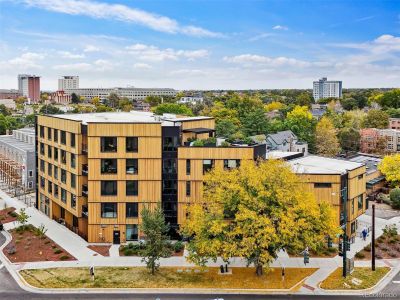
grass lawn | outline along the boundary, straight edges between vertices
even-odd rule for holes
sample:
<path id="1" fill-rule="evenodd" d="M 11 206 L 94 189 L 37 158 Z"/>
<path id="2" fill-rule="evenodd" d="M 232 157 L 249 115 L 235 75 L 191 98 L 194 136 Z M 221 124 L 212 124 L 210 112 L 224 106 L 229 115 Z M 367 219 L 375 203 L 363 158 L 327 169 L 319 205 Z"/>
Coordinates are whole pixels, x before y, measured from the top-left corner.
<path id="1" fill-rule="evenodd" d="M 213 288 L 236 289 L 287 289 L 291 288 L 318 269 L 313 268 L 286 268 L 285 273 L 285 280 L 282 282 L 281 272 L 280 268 L 270 270 L 260 277 L 256 276 L 254 268 L 233 268 L 233 275 L 218 275 L 219 268 L 207 268 L 208 271 L 202 271 L 198 268 L 179 268 L 165 267 L 161 268 L 157 274 L 152 276 L 146 268 L 142 267 L 96 267 L 95 272 L 96 276 L 95 281 L 92 281 L 89 274 L 89 268 L 61 268 L 34 270 L 23 270 L 19 273 L 24 277 L 27 282 L 33 286 L 41 288 Z M 194 270 L 198 270 L 196 274 Z M 181 270 L 184 272 L 177 272 Z"/>
<path id="2" fill-rule="evenodd" d="M 353 273 L 345 278 L 342 277 L 342 268 L 338 268 L 332 273 L 321 283 L 320 287 L 324 289 L 333 290 L 340 289 L 338 290 L 352 289 L 350 290 L 365 289 L 370 288 L 377 284 L 382 277 L 387 274 L 390 268 L 386 267 L 377 267 L 375 271 L 372 271 L 371 268 L 364 268 L 360 267 L 354 269 Z M 351 281 L 355 278 L 361 280 L 361 284 L 357 285 Z M 346 287 L 345 282 L 347 285 Z"/>

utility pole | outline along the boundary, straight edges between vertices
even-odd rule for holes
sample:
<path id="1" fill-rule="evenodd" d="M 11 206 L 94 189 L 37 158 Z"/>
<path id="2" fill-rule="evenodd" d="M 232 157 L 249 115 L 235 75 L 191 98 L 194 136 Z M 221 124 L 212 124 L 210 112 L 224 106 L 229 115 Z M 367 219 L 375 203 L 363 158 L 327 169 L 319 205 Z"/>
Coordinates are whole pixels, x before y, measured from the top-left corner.
<path id="1" fill-rule="evenodd" d="M 343 272 L 342 276 L 345 278 L 347 275 L 347 267 L 346 263 L 347 255 L 347 192 L 346 187 L 342 190 L 343 204 L 344 226 L 343 243 L 342 242 L 343 251 L 342 249 L 343 257 Z"/>
<path id="2" fill-rule="evenodd" d="M 375 204 L 372 204 L 372 229 L 371 246 L 371 250 L 372 262 L 371 260 L 372 266 L 372 271 L 375 271 Z"/>

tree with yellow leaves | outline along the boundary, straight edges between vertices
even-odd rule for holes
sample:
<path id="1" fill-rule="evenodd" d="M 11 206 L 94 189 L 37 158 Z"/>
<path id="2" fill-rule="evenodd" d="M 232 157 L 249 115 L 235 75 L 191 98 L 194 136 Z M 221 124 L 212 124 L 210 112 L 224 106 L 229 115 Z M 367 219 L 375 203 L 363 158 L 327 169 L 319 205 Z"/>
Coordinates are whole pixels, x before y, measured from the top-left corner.
<path id="1" fill-rule="evenodd" d="M 264 106 L 265 110 L 268 112 L 276 110 L 280 110 L 280 109 L 284 108 L 285 105 L 282 103 L 277 101 L 273 101 L 269 103 Z"/>
<path id="2" fill-rule="evenodd" d="M 380 164 L 379 163 L 378 168 L 385 176 L 387 181 L 392 183 L 391 184 L 394 186 L 399 187 L 400 183 L 400 154 L 396 154 L 392 155 L 389 155 L 384 157 Z"/>
<path id="3" fill-rule="evenodd" d="M 182 233 L 193 238 L 188 244 L 189 260 L 199 265 L 203 265 L 210 259 L 215 260 L 219 257 L 226 261 L 233 257 L 241 257 L 246 259 L 249 265 L 255 265 L 257 275 L 262 275 L 264 267 L 268 266 L 275 258 L 280 250 L 289 248 L 297 250 L 306 248 L 315 249 L 319 247 L 327 235 L 333 236 L 341 231 L 337 226 L 337 216 L 327 203 L 317 203 L 313 195 L 305 191 L 298 178 L 284 161 L 276 160 L 270 160 L 257 163 L 250 161 L 244 161 L 239 168 L 231 170 L 214 169 L 205 176 L 203 203 L 192 204 L 188 209 L 189 215 L 182 227 Z"/>
<path id="4" fill-rule="evenodd" d="M 316 127 L 316 147 L 317 153 L 323 156 L 330 157 L 334 157 L 339 153 L 340 149 L 339 141 L 336 134 L 336 130 L 331 120 L 327 117 L 322 117 L 318 123 Z"/>

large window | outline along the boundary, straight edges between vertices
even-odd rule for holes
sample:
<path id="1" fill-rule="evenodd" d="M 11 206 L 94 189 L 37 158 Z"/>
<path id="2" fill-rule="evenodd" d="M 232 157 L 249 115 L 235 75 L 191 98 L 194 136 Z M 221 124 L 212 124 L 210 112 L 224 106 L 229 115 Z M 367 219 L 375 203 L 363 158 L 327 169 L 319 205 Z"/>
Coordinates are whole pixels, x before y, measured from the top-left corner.
<path id="1" fill-rule="evenodd" d="M 40 126 L 39 129 L 40 133 L 40 137 L 43 138 L 44 138 L 44 126 Z"/>
<path id="2" fill-rule="evenodd" d="M 67 164 L 66 163 L 67 158 L 66 157 L 67 155 L 65 150 L 61 150 L 61 161 L 63 164 Z"/>
<path id="3" fill-rule="evenodd" d="M 64 131 L 60 131 L 61 135 L 61 138 L 60 139 L 62 144 L 66 145 L 66 132 Z"/>
<path id="4" fill-rule="evenodd" d="M 54 142 L 58 142 L 58 130 L 56 129 L 54 129 Z"/>
<path id="5" fill-rule="evenodd" d="M 54 166 L 54 178 L 58 180 L 58 167 L 56 166 Z"/>
<path id="6" fill-rule="evenodd" d="M 362 210 L 363 208 L 363 195 L 359 195 L 358 198 L 358 210 Z"/>
<path id="7" fill-rule="evenodd" d="M 104 218 L 117 218 L 117 203 L 101 203 L 101 217 Z"/>
<path id="8" fill-rule="evenodd" d="M 314 183 L 314 188 L 331 188 L 331 183 Z"/>
<path id="9" fill-rule="evenodd" d="M 186 196 L 190 196 L 191 194 L 191 183 L 190 181 L 186 181 Z"/>
<path id="10" fill-rule="evenodd" d="M 67 191 L 65 189 L 61 188 L 61 201 L 65 203 L 67 202 Z"/>
<path id="11" fill-rule="evenodd" d="M 192 160 L 188 159 L 186 161 L 186 175 L 190 175 L 191 171 L 191 161 Z"/>
<path id="12" fill-rule="evenodd" d="M 71 206 L 72 208 L 76 208 L 76 195 L 72 194 L 71 195 Z"/>
<path id="13" fill-rule="evenodd" d="M 138 159 L 126 159 L 126 174 L 138 174 Z"/>
<path id="14" fill-rule="evenodd" d="M 163 159 L 163 173 L 166 174 L 176 174 L 177 172 L 176 159 L 172 158 L 167 158 L 169 159 Z"/>
<path id="15" fill-rule="evenodd" d="M 48 156 L 47 154 L 48 158 L 52 158 L 52 148 L 49 144 L 48 147 Z"/>
<path id="16" fill-rule="evenodd" d="M 136 180 L 128 180 L 130 181 L 126 181 L 126 195 L 129 196 L 137 196 L 138 194 L 138 181 Z"/>
<path id="17" fill-rule="evenodd" d="M 207 159 L 209 160 L 203 160 L 203 174 L 207 173 L 208 172 L 213 168 L 214 162 L 215 161 L 211 160 Z"/>
<path id="18" fill-rule="evenodd" d="M 40 170 L 41 172 L 45 172 L 45 161 L 44 160 L 40 160 Z"/>
<path id="19" fill-rule="evenodd" d="M 59 189 L 58 185 L 54 184 L 53 188 L 54 192 L 54 197 L 57 198 L 59 197 Z"/>
<path id="20" fill-rule="evenodd" d="M 41 177 L 40 178 L 40 186 L 43 190 L 45 187 L 45 178 Z"/>
<path id="21" fill-rule="evenodd" d="M 52 138 L 52 130 L 53 129 L 49 128 L 47 130 L 47 136 L 48 140 L 51 140 Z"/>
<path id="22" fill-rule="evenodd" d="M 75 189 L 76 187 L 76 175 L 71 173 L 71 187 Z"/>
<path id="23" fill-rule="evenodd" d="M 227 160 L 228 159 L 224 160 L 224 168 L 225 170 L 229 170 L 237 168 L 240 166 L 240 160 L 234 160 L 236 159 L 232 160 L 232 159 Z"/>
<path id="24" fill-rule="evenodd" d="M 101 152 L 117 152 L 117 138 L 115 137 L 101 137 Z"/>
<path id="25" fill-rule="evenodd" d="M 101 195 L 106 196 L 116 196 L 117 194 L 117 181 L 101 181 Z"/>
<path id="26" fill-rule="evenodd" d="M 138 226 L 135 224 L 127 224 L 126 227 L 126 239 L 127 241 L 131 241 L 138 240 Z"/>
<path id="27" fill-rule="evenodd" d="M 126 137 L 126 152 L 138 152 L 138 138 L 136 137 Z"/>
<path id="28" fill-rule="evenodd" d="M 76 137 L 74 133 L 70 133 L 70 143 L 71 147 L 72 147 L 74 148 L 76 144 Z"/>
<path id="29" fill-rule="evenodd" d="M 174 136 L 175 137 L 164 137 L 163 140 L 163 151 L 177 151 L 178 141 L 178 137 Z"/>
<path id="30" fill-rule="evenodd" d="M 71 153 L 70 155 L 71 163 L 71 167 L 74 168 L 76 167 L 76 158 L 75 154 Z"/>
<path id="31" fill-rule="evenodd" d="M 66 170 L 62 169 L 61 170 L 61 182 L 65 184 L 66 184 L 67 177 L 67 173 Z"/>
<path id="32" fill-rule="evenodd" d="M 49 194 L 52 194 L 53 190 L 53 188 L 52 190 L 53 186 L 51 182 L 52 181 L 48 181 L 47 183 L 48 191 Z"/>
<path id="33" fill-rule="evenodd" d="M 41 155 L 45 155 L 45 147 L 44 143 L 40 143 L 40 153 Z"/>
<path id="34" fill-rule="evenodd" d="M 51 164 L 49 162 L 47 165 L 47 171 L 49 176 L 52 176 L 52 169 L 53 169 Z"/>
<path id="35" fill-rule="evenodd" d="M 104 174 L 116 174 L 117 172 L 117 159 L 101 159 L 101 173 Z"/>
<path id="36" fill-rule="evenodd" d="M 137 218 L 138 216 L 138 203 L 126 203 L 126 218 Z"/>
<path id="37" fill-rule="evenodd" d="M 59 156 L 59 150 L 56 148 L 54 148 L 54 160 L 58 162 Z"/>

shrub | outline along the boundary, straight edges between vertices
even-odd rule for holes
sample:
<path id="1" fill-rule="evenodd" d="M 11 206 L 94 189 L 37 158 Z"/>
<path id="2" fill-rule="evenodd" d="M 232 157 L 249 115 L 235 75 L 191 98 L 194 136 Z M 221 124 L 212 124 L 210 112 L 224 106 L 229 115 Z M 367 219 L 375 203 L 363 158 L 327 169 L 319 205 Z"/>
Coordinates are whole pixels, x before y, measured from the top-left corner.
<path id="1" fill-rule="evenodd" d="M 378 252 L 375 254 L 375 257 L 378 259 L 382 259 L 383 257 L 382 253 Z"/>
<path id="2" fill-rule="evenodd" d="M 389 252 L 389 248 L 385 246 L 382 246 L 380 249 L 383 251 L 387 252 L 388 250 Z"/>
<path id="3" fill-rule="evenodd" d="M 397 243 L 398 239 L 396 238 L 391 238 L 389 241 L 390 244 L 394 244 Z"/>
<path id="4" fill-rule="evenodd" d="M 360 259 L 365 258 L 365 254 L 362 252 L 357 252 L 355 255 L 355 257 Z"/>
<path id="5" fill-rule="evenodd" d="M 16 247 L 15 246 L 11 246 L 11 247 L 7 249 L 7 253 L 10 255 L 17 253 L 16 252 Z"/>
<path id="6" fill-rule="evenodd" d="M 376 241 L 378 244 L 383 243 L 385 239 L 383 236 L 380 236 Z"/>
<path id="7" fill-rule="evenodd" d="M 397 257 L 398 253 L 396 251 L 391 250 L 391 252 L 390 250 L 388 254 L 390 254 L 388 255 L 394 258 Z"/>
<path id="8" fill-rule="evenodd" d="M 179 252 L 184 249 L 184 245 L 181 241 L 177 241 L 173 246 L 173 248 L 175 252 Z"/>
<path id="9" fill-rule="evenodd" d="M 193 142 L 192 145 L 194 147 L 203 147 L 204 145 L 204 141 L 202 140 L 197 140 Z"/>
<path id="10" fill-rule="evenodd" d="M 17 213 L 14 211 L 9 211 L 8 214 L 12 217 L 16 218 L 17 217 Z"/>
<path id="11" fill-rule="evenodd" d="M 383 235 L 386 237 L 394 237 L 398 235 L 397 229 L 395 225 L 386 225 L 384 229 L 383 230 Z"/>
<path id="12" fill-rule="evenodd" d="M 54 254 L 58 254 L 62 253 L 62 250 L 57 248 L 56 248 L 53 250 Z"/>
<path id="13" fill-rule="evenodd" d="M 328 249 L 327 249 L 329 253 L 336 253 L 337 252 L 337 248 L 333 247 L 328 247 Z"/>
<path id="14" fill-rule="evenodd" d="M 63 261 L 64 260 L 68 260 L 69 258 L 69 256 L 67 255 L 62 255 L 62 257 L 61 255 L 59 259 Z"/>
<path id="15" fill-rule="evenodd" d="M 392 208 L 396 209 L 400 209 L 400 188 L 395 188 L 390 191 L 390 196 L 391 204 Z"/>
<path id="16" fill-rule="evenodd" d="M 126 256 L 130 256 L 134 255 L 134 251 L 132 249 L 126 248 L 123 250 L 124 255 Z"/>
<path id="17" fill-rule="evenodd" d="M 371 245 L 370 244 L 364 247 L 364 251 L 370 252 L 371 250 Z"/>

